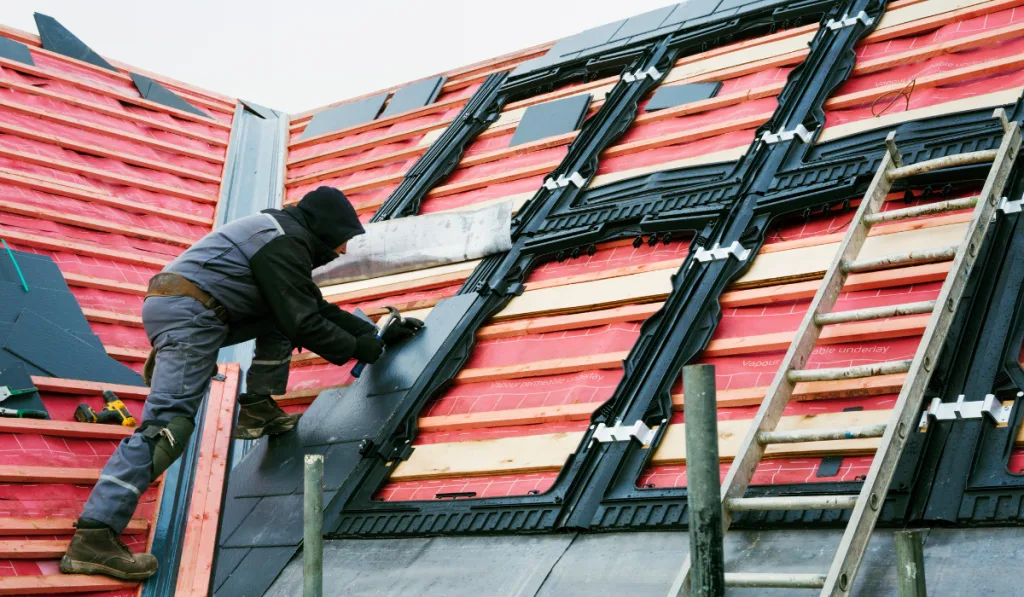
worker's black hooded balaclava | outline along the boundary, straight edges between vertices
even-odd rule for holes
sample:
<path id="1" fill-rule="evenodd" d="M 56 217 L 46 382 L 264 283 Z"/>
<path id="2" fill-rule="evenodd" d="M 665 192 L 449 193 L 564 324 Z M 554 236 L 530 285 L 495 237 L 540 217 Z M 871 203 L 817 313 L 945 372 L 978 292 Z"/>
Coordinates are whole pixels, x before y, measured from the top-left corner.
<path id="1" fill-rule="evenodd" d="M 343 192 L 335 188 L 322 186 L 306 194 L 297 205 L 284 208 L 285 212 L 290 214 L 306 226 L 324 245 L 314 258 L 314 266 L 318 267 L 331 261 L 337 257 L 333 250 L 353 237 L 366 233 L 355 210 Z"/>

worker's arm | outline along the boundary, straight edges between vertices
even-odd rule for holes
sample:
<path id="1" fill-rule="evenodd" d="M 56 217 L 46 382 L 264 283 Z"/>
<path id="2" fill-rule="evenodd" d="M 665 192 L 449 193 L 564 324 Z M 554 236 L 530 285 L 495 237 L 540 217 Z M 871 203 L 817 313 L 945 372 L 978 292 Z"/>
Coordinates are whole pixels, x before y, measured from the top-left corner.
<path id="1" fill-rule="evenodd" d="M 343 364 L 355 356 L 365 361 L 364 356 L 369 356 L 375 360 L 374 355 L 359 354 L 370 347 L 358 342 L 356 332 L 362 329 L 372 333 L 373 327 L 366 322 L 364 329 L 353 325 L 340 326 L 335 320 L 336 314 L 328 318 L 320 290 L 313 281 L 311 275 L 312 265 L 307 248 L 296 238 L 286 235 L 273 240 L 255 254 L 250 264 L 254 277 L 281 330 L 294 344 L 309 349 L 333 364 Z"/>
<path id="2" fill-rule="evenodd" d="M 321 315 L 342 329 L 357 337 L 361 336 L 368 333 L 376 333 L 377 328 L 367 321 L 356 316 L 344 310 L 333 304 L 321 299 L 319 306 L 319 310 Z"/>

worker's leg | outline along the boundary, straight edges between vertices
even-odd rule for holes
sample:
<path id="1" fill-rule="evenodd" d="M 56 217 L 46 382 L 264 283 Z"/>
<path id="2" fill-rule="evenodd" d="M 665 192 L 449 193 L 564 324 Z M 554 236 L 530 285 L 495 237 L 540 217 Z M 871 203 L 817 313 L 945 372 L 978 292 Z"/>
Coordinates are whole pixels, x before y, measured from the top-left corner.
<path id="1" fill-rule="evenodd" d="M 268 328 L 256 338 L 254 357 L 246 376 L 246 392 L 239 397 L 240 411 L 234 437 L 241 439 L 255 439 L 265 435 L 273 435 L 286 432 L 294 428 L 300 416 L 286 414 L 271 396 L 285 393 L 287 384 L 293 348 L 292 342 L 275 328 Z"/>
<path id="2" fill-rule="evenodd" d="M 156 562 L 149 556 L 124 554 L 117 539 L 131 519 L 141 495 L 158 476 L 181 454 L 194 428 L 194 418 L 216 369 L 216 356 L 227 335 L 227 326 L 218 320 L 214 313 L 193 299 L 180 297 L 154 297 L 146 300 L 143 309 L 143 322 L 157 355 L 150 391 L 142 413 L 142 423 L 135 433 L 122 441 L 106 465 L 85 506 L 79 524 L 80 528 L 60 565 L 63 572 L 100 573 L 130 579 L 145 578 L 155 570 Z"/>

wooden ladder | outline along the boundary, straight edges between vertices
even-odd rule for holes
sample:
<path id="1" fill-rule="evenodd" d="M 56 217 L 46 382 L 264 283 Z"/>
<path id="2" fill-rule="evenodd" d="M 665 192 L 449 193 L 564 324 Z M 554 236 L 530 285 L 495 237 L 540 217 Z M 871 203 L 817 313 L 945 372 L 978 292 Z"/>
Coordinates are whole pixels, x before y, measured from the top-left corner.
<path id="1" fill-rule="evenodd" d="M 899 458 L 920 414 L 924 393 L 950 327 L 970 273 L 1002 197 L 1002 193 L 1022 141 L 1018 123 L 1008 121 L 1001 107 L 993 115 L 1002 122 L 1004 134 L 998 150 L 977 151 L 904 165 L 891 132 L 886 140 L 887 151 L 807 312 L 732 465 L 722 487 L 723 530 L 727 532 L 733 512 L 852 508 L 852 514 L 828 574 L 755 573 L 725 573 L 726 587 L 821 588 L 821 596 L 848 595 L 890 485 Z M 881 441 L 859 495 L 822 495 L 747 498 L 743 497 L 768 446 L 775 444 L 881 437 Z M 907 372 L 907 376 L 887 424 L 822 429 L 777 431 L 777 427 L 797 383 L 858 378 Z M 931 316 L 914 359 L 840 368 L 805 369 L 823 326 L 929 312 Z M 832 312 L 849 273 L 872 271 L 951 258 L 952 265 L 936 300 L 892 306 Z M 867 260 L 856 260 L 873 224 L 965 209 L 975 208 L 962 244 L 932 250 L 914 251 Z M 980 196 L 888 211 L 880 211 L 894 181 L 941 169 L 988 162 L 993 162 Z M 688 595 L 691 564 L 688 555 L 669 592 L 670 597 Z"/>

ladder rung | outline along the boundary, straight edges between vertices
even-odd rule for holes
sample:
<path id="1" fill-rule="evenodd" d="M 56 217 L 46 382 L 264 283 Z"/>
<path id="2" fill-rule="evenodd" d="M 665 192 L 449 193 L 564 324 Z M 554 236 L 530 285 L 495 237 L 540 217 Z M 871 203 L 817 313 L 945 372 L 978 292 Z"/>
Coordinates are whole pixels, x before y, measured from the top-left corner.
<path id="1" fill-rule="evenodd" d="M 874 224 L 882 222 L 894 221 L 961 210 L 975 207 L 980 197 L 973 197 L 950 200 L 912 207 L 865 215 L 864 221 L 869 224 Z"/>
<path id="2" fill-rule="evenodd" d="M 733 573 L 725 572 L 725 583 L 726 587 L 771 588 L 823 588 L 827 576 L 823 574 L 775 573 Z"/>
<path id="3" fill-rule="evenodd" d="M 815 323 L 820 326 L 893 317 L 926 313 L 933 311 L 936 301 L 923 301 L 914 303 L 869 308 L 820 314 L 815 316 Z"/>
<path id="4" fill-rule="evenodd" d="M 830 368 L 799 370 L 792 370 L 787 373 L 788 380 L 792 383 L 824 381 L 833 381 L 845 379 L 851 379 L 908 372 L 910 368 L 911 360 L 903 360 L 840 368 Z"/>
<path id="5" fill-rule="evenodd" d="M 763 431 L 758 434 L 758 441 L 763 445 L 810 442 L 881 437 L 886 429 L 886 424 L 878 424 L 874 425 L 841 427 L 835 428 L 770 431 Z"/>
<path id="6" fill-rule="evenodd" d="M 947 156 L 893 169 L 888 172 L 889 180 L 897 180 L 936 170 L 993 161 L 997 153 L 996 149 L 979 151 Z"/>
<path id="7" fill-rule="evenodd" d="M 742 498 L 734 498 L 727 501 L 728 510 L 735 512 L 744 511 L 810 510 L 821 509 L 851 509 L 855 507 L 858 497 L 857 495 L 843 495 L 835 496 L 813 495 L 811 496 L 789 496 Z"/>
<path id="8" fill-rule="evenodd" d="M 846 273 L 854 273 L 874 271 L 907 265 L 913 265 L 950 260 L 954 258 L 960 245 L 952 245 L 942 248 L 888 255 L 875 259 L 842 263 L 842 270 Z"/>

